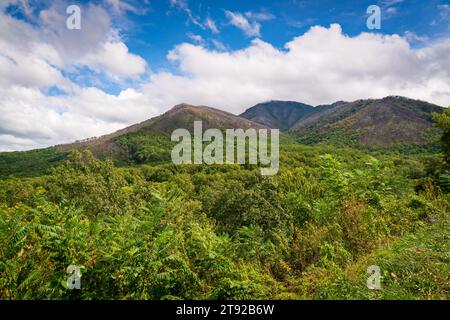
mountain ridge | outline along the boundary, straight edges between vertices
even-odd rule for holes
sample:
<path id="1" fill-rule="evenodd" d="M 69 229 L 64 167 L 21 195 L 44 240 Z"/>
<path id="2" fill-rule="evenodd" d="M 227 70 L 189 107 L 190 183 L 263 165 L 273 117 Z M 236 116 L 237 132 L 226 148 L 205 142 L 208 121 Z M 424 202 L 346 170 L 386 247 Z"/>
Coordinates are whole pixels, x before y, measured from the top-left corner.
<path id="1" fill-rule="evenodd" d="M 314 107 L 310 105 L 294 101 L 288 101 L 273 100 L 261 103 L 247 109 L 242 113 L 239 116 L 272 128 L 277 128 L 283 131 L 286 131 L 300 119 L 314 113 Z"/>
<path id="2" fill-rule="evenodd" d="M 401 145 L 411 146 L 411 149 L 401 147 L 399 150 L 419 150 L 414 146 L 430 146 L 426 137 L 433 125 L 432 112 L 442 112 L 445 108 L 423 101 L 395 96 L 390 96 L 380 99 L 362 99 L 351 102 L 340 101 L 329 105 L 311 106 L 291 101 L 286 103 L 275 100 L 261 104 L 270 103 L 269 114 L 277 113 L 276 104 L 281 103 L 283 112 L 279 112 L 274 119 L 269 117 L 269 120 L 276 122 L 290 120 L 290 128 L 282 130 L 284 135 L 288 135 L 298 142 L 304 144 L 328 144 L 336 146 L 391 149 Z M 171 131 L 182 127 L 193 132 L 193 121 L 202 120 L 204 129 L 213 128 L 225 129 L 240 128 L 244 129 L 253 128 L 257 129 L 270 128 L 274 124 L 260 123 L 211 107 L 180 104 L 160 115 L 103 136 L 47 148 L 18 152 L 0 152 L 0 176 L 17 175 L 30 171 L 42 172 L 66 159 L 69 151 L 73 149 L 81 150 L 88 149 L 98 158 L 110 158 L 122 165 L 170 161 L 170 151 L 174 144 L 170 139 Z M 294 123 L 295 118 L 299 119 Z"/>

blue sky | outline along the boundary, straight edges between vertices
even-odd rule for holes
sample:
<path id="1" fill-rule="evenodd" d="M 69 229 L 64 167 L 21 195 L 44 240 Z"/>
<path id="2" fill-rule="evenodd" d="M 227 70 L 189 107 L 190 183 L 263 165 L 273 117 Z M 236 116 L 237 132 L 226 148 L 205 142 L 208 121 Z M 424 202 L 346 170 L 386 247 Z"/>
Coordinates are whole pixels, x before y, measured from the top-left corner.
<path id="1" fill-rule="evenodd" d="M 247 45 L 249 40 L 240 32 L 231 26 L 225 14 L 225 10 L 242 13 L 249 12 L 267 13 L 273 16 L 268 22 L 261 22 L 262 26 L 261 37 L 266 40 L 276 45 L 282 45 L 293 36 L 303 33 L 310 27 L 314 25 L 328 26 L 332 23 L 339 23 L 348 35 L 355 35 L 366 30 L 366 8 L 374 3 L 382 8 L 382 25 L 381 32 L 388 34 L 410 31 L 434 37 L 442 36 L 449 33 L 448 24 L 444 21 L 432 25 L 433 21 L 439 22 L 442 18 L 439 6 L 450 2 L 435 0 L 392 0 L 388 1 L 354 0 L 335 1 L 325 0 L 307 1 L 289 0 L 285 1 L 247 0 L 178 1 L 187 5 L 195 18 L 202 22 L 209 17 L 215 21 L 221 33 L 216 35 L 194 24 L 182 6 L 171 4 L 170 0 L 155 0 L 145 4 L 141 4 L 136 8 L 142 8 L 140 16 L 130 12 L 128 16 L 134 25 L 127 34 L 132 42 L 136 41 L 136 50 L 146 50 L 139 45 L 139 41 L 145 41 L 158 50 L 166 51 L 175 44 L 187 40 L 186 33 L 192 33 L 199 34 L 206 38 L 215 37 L 235 49 Z"/>
<path id="2" fill-rule="evenodd" d="M 418 39 L 411 39 L 411 46 L 418 47 L 446 36 L 450 33 L 450 6 L 450 1 L 440 0 L 357 0 L 317 0 L 313 1 L 291 0 L 278 1 L 262 0 L 211 0 L 207 1 L 175 0 L 121 1 L 127 5 L 120 14 L 115 14 L 112 3 L 98 1 L 69 1 L 70 4 L 88 5 L 92 4 L 103 5 L 105 9 L 111 13 L 113 26 L 119 30 L 123 40 L 131 51 L 143 57 L 153 70 L 166 69 L 176 72 L 175 67 L 165 59 L 168 52 L 176 45 L 183 42 L 197 42 L 191 38 L 199 36 L 203 39 L 202 45 L 212 49 L 219 49 L 214 43 L 222 44 L 226 50 L 235 50 L 245 48 L 254 37 L 245 35 L 243 31 L 231 24 L 225 12 L 229 11 L 242 14 L 249 13 L 266 15 L 264 19 L 254 19 L 260 26 L 260 38 L 281 49 L 291 39 L 306 32 L 312 26 L 319 25 L 327 27 L 334 23 L 340 24 L 345 34 L 352 36 L 365 32 L 372 32 L 404 35 L 408 33 L 415 35 Z M 380 30 L 368 30 L 366 26 L 367 15 L 366 8 L 374 3 L 382 9 L 382 26 Z M 26 16 L 21 12 L 19 4 L 13 4 L 7 9 L 11 14 L 21 19 L 27 20 Z M 44 1 L 33 1 L 35 14 L 55 1 L 42 0 Z M 110 92 L 118 92 L 121 87 L 113 83 L 105 83 L 103 88 Z M 207 18 L 214 22 L 219 32 L 214 32 L 204 25 Z"/>
<path id="3" fill-rule="evenodd" d="M 97 0 L 93 1 L 49 0 L 0 0 L 0 141 L 0 150 L 20 150 L 42 147 L 108 133 L 159 114 L 181 102 L 215 107 L 237 114 L 257 103 L 269 100 L 294 100 L 315 105 L 344 100 L 379 98 L 389 95 L 401 95 L 446 106 L 450 104 L 450 0 L 377 0 L 340 1 L 318 0 L 314 1 L 222 0 L 197 1 L 189 0 Z M 81 30 L 66 29 L 67 6 L 77 4 L 81 11 Z M 381 29 L 367 29 L 367 9 L 372 4 L 381 8 Z"/>
<path id="4" fill-rule="evenodd" d="M 224 11 L 228 11 L 244 14 L 248 12 L 267 14 L 267 20 L 257 22 L 261 25 L 260 38 L 280 48 L 293 37 L 304 33 L 312 26 L 317 25 L 328 26 L 333 23 L 340 24 L 345 33 L 351 36 L 364 32 L 372 32 L 366 28 L 367 13 L 366 8 L 373 4 L 379 5 L 382 10 L 382 28 L 375 31 L 385 34 L 398 34 L 402 35 L 411 31 L 419 37 L 427 37 L 429 42 L 448 35 L 450 31 L 448 16 L 444 17 L 442 6 L 450 2 L 439 0 L 384 0 L 380 1 L 368 0 L 319 0 L 311 1 L 289 0 L 283 1 L 257 0 L 212 0 L 206 1 L 180 0 L 171 2 L 170 0 L 153 0 L 146 4 L 141 1 L 129 2 L 136 8 L 136 12 L 127 11 L 125 22 L 123 18 L 114 22 L 121 31 L 130 50 L 145 58 L 153 68 L 173 68 L 166 60 L 167 52 L 179 43 L 192 40 L 188 35 L 200 35 L 205 41 L 205 45 L 214 48 L 213 40 L 219 41 L 228 49 L 234 50 L 244 48 L 248 45 L 252 38 L 231 24 Z M 197 25 L 193 19 L 203 24 L 207 18 L 213 19 L 219 33 L 214 33 L 208 28 Z M 423 41 L 412 41 L 413 46 L 424 46 Z M 192 17 L 188 14 L 187 10 L 191 11 Z"/>
<path id="5" fill-rule="evenodd" d="M 430 41 L 450 34 L 449 21 L 441 16 L 444 11 L 438 7 L 450 2 L 437 0 L 386 0 L 382 1 L 366 0 L 344 0 L 339 1 L 321 0 L 309 1 L 289 0 L 285 1 L 249 0 L 173 1 L 179 4 L 170 3 L 170 0 L 155 0 L 135 7 L 142 8 L 139 15 L 128 11 L 129 24 L 120 23 L 116 25 L 123 30 L 127 44 L 133 51 L 150 61 L 154 67 L 171 67 L 166 64 L 166 54 L 174 45 L 186 41 L 191 41 L 189 34 L 200 35 L 206 42 L 207 46 L 213 47 L 212 40 L 218 40 L 229 49 L 240 49 L 247 46 L 252 38 L 245 35 L 242 31 L 230 24 L 225 11 L 240 13 L 252 12 L 268 14 L 268 20 L 257 22 L 261 25 L 260 38 L 280 48 L 293 37 L 304 33 L 312 26 L 317 25 L 328 26 L 333 23 L 339 23 L 346 34 L 353 35 L 369 31 L 366 26 L 367 15 L 366 8 L 374 3 L 382 8 L 382 28 L 375 31 L 387 34 L 403 34 L 407 32 L 413 32 L 421 37 L 428 37 Z M 202 24 L 208 17 L 214 21 L 219 31 L 216 35 L 207 28 L 203 28 L 195 24 L 186 11 L 186 7 L 192 12 L 192 16 Z M 414 47 L 424 43 L 413 42 Z"/>

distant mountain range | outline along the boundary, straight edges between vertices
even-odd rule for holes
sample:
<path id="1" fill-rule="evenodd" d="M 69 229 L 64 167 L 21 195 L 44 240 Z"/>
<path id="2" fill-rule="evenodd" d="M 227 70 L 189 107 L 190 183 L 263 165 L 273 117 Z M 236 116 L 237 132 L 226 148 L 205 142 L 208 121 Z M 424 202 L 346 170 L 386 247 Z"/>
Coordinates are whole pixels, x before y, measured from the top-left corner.
<path id="1" fill-rule="evenodd" d="M 204 128 L 217 128 L 221 129 L 234 128 L 276 128 L 287 133 L 298 135 L 301 139 L 310 138 L 312 143 L 332 141 L 331 137 L 337 135 L 345 135 L 357 138 L 356 142 L 367 145 L 388 146 L 396 144 L 422 144 L 427 143 L 423 136 L 424 131 L 432 126 L 432 112 L 442 112 L 442 107 L 425 102 L 396 96 L 392 96 L 381 99 L 359 100 L 352 102 L 345 102 L 341 101 L 328 105 L 313 106 L 293 101 L 271 101 L 255 105 L 238 116 L 212 107 L 183 104 L 178 105 L 161 115 L 102 137 L 56 147 L 61 150 L 89 148 L 98 156 L 103 156 L 120 152 L 121 147 L 117 143 L 118 138 L 128 134 L 168 135 L 177 128 L 185 128 L 193 131 L 193 121 L 202 120 Z"/>
<path id="2" fill-rule="evenodd" d="M 98 158 L 111 157 L 118 163 L 127 164 L 147 162 L 170 161 L 170 151 L 173 144 L 170 140 L 170 134 L 174 129 L 185 128 L 193 132 L 193 122 L 200 119 L 203 123 L 203 128 L 217 128 L 222 129 L 235 128 L 278 128 L 287 135 L 292 135 L 299 143 L 310 144 L 324 143 L 342 146 L 361 146 L 381 148 L 388 148 L 399 145 L 412 145 L 419 146 L 427 144 L 427 133 L 432 126 L 432 112 L 443 112 L 443 107 L 421 101 L 395 96 L 391 96 L 381 99 L 358 100 L 353 102 L 340 101 L 329 105 L 314 106 L 292 101 L 271 101 L 258 104 L 248 109 L 239 116 L 207 106 L 178 105 L 161 115 L 104 136 L 39 150 L 22 152 L 0 153 L 0 176 L 11 174 L 20 175 L 23 170 L 33 171 L 42 171 L 51 164 L 59 163 L 71 149 L 90 149 Z"/>

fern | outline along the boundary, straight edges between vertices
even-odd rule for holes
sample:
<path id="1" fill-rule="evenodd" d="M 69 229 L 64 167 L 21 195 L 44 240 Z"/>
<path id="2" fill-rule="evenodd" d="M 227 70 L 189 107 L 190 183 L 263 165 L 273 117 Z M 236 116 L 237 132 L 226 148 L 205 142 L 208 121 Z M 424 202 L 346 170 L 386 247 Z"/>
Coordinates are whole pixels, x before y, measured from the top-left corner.
<path id="1" fill-rule="evenodd" d="M 445 172 L 440 175 L 439 180 L 440 185 L 443 191 L 449 193 L 450 191 L 450 172 Z"/>

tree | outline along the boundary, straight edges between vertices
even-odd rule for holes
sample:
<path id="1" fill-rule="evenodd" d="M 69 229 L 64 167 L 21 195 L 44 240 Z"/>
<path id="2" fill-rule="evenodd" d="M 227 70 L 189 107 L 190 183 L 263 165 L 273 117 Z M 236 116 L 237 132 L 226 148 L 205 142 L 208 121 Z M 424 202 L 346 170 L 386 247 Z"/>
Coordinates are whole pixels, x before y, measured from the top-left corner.
<path id="1" fill-rule="evenodd" d="M 446 109 L 445 109 L 443 113 L 435 113 L 433 114 L 433 118 L 436 123 L 437 126 L 443 130 L 443 135 L 442 133 L 441 141 L 442 149 L 444 154 L 444 158 L 447 164 L 450 165 L 450 107 Z"/>
<path id="2" fill-rule="evenodd" d="M 439 177 L 439 183 L 442 189 L 446 192 L 450 192 L 450 131 L 450 108 L 446 108 L 443 113 L 434 113 L 433 118 L 437 126 L 442 129 L 443 133 L 442 132 L 441 142 L 442 150 L 444 154 L 444 160 L 446 163 L 446 167 Z"/>

